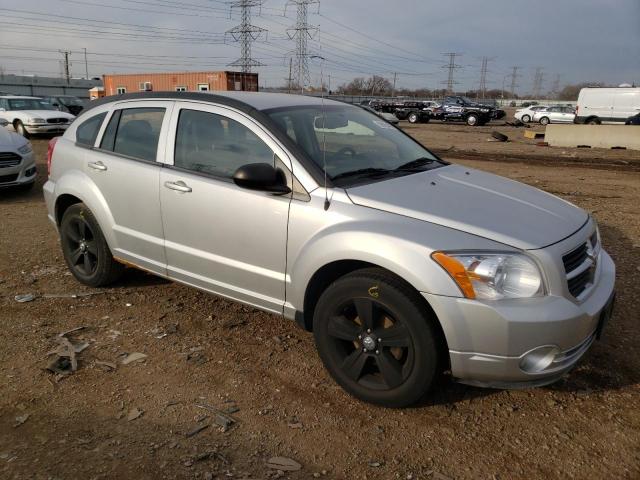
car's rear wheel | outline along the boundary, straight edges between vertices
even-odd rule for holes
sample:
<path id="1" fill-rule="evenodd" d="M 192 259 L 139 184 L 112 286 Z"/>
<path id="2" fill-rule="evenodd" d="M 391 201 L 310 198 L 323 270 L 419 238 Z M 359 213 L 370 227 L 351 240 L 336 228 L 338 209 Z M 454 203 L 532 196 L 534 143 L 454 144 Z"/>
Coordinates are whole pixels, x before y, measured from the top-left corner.
<path id="1" fill-rule="evenodd" d="M 540 124 L 543 125 L 548 125 L 550 123 L 550 119 L 547 117 L 541 117 L 539 121 Z"/>
<path id="2" fill-rule="evenodd" d="M 61 243 L 65 260 L 70 270 L 77 280 L 86 285 L 93 287 L 103 286 L 114 282 L 121 274 L 124 268 L 122 264 L 115 261 L 97 221 L 91 211 L 83 203 L 71 205 L 64 213 L 60 226 Z"/>
<path id="3" fill-rule="evenodd" d="M 528 115 L 523 115 L 521 118 L 521 122 L 524 123 L 529 123 L 531 121 L 531 117 Z"/>
<path id="4" fill-rule="evenodd" d="M 591 117 L 586 123 L 590 125 L 600 125 L 601 123 L 600 119 L 596 117 Z"/>
<path id="5" fill-rule="evenodd" d="M 438 369 L 438 350 L 432 315 L 420 301 L 418 294 L 402 281 L 380 269 L 364 269 L 347 275 L 334 282 L 321 296 L 315 309 L 313 323 L 315 340 L 321 359 L 332 377 L 348 392 L 361 400 L 389 407 L 404 407 L 414 403 L 424 396 L 430 387 Z"/>
<path id="6" fill-rule="evenodd" d="M 23 124 L 20 120 L 17 120 L 14 125 L 14 129 L 15 129 L 17 133 L 26 138 L 29 138 L 30 136 L 29 132 L 26 129 Z"/>
<path id="7" fill-rule="evenodd" d="M 418 123 L 419 119 L 419 117 L 417 113 L 413 112 L 408 115 L 408 119 L 409 123 L 415 124 Z"/>

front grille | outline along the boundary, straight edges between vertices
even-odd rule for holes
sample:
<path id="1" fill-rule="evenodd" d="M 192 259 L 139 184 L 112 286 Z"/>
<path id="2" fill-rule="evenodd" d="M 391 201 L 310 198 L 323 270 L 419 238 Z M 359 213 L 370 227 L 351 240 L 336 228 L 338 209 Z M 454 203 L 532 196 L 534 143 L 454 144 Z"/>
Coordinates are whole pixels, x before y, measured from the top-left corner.
<path id="1" fill-rule="evenodd" d="M 576 276 L 568 280 L 568 287 L 570 292 L 574 297 L 578 297 L 585 290 L 587 286 L 592 280 L 593 273 L 591 268 L 587 269 Z"/>
<path id="2" fill-rule="evenodd" d="M 18 174 L 11 174 L 13 175 L 8 175 L 0 176 L 0 183 L 7 183 L 14 182 L 17 180 Z"/>
<path id="3" fill-rule="evenodd" d="M 68 119 L 66 118 L 52 118 L 47 120 L 47 123 L 52 124 L 59 124 L 68 123 Z"/>
<path id="4" fill-rule="evenodd" d="M 0 152 L 0 168 L 13 167 L 19 165 L 22 159 L 21 156 L 13 152 Z"/>
<path id="5" fill-rule="evenodd" d="M 599 248 L 598 247 L 598 240 L 597 233 L 594 233 L 588 241 L 564 255 L 562 258 L 567 279 L 568 289 L 572 296 L 577 298 L 593 283 L 596 267 Z"/>
<path id="6" fill-rule="evenodd" d="M 567 274 L 571 272 L 581 265 L 588 257 L 588 251 L 589 247 L 587 242 L 579 247 L 563 256 L 563 260 L 565 271 Z"/>

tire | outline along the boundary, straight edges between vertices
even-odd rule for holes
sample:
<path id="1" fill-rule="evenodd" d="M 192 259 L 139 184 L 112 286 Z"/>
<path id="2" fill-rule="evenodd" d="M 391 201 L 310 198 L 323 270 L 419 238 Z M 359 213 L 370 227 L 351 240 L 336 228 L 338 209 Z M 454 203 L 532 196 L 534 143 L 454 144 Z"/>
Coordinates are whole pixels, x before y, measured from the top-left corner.
<path id="1" fill-rule="evenodd" d="M 419 122 L 419 116 L 417 113 L 413 112 L 408 115 L 407 119 L 409 122 L 410 123 L 415 124 Z"/>
<path id="2" fill-rule="evenodd" d="M 30 135 L 20 120 L 17 120 L 14 125 L 16 132 L 25 138 L 30 138 Z"/>
<path id="3" fill-rule="evenodd" d="M 64 258 L 71 272 L 78 281 L 86 286 L 97 287 L 104 286 L 114 282 L 120 277 L 124 269 L 123 265 L 115 261 L 97 221 L 91 211 L 82 203 L 71 205 L 64 213 L 60 226 L 60 235 Z"/>
<path id="4" fill-rule="evenodd" d="M 531 117 L 530 116 L 525 114 L 526 115 L 523 115 L 520 121 L 525 124 L 530 122 L 531 121 Z"/>
<path id="5" fill-rule="evenodd" d="M 479 116 L 476 114 L 472 113 L 472 114 L 467 115 L 465 119 L 467 125 L 472 126 L 477 126 L 480 122 Z"/>
<path id="6" fill-rule="evenodd" d="M 549 118 L 547 117 L 541 117 L 539 121 L 540 124 L 545 126 L 551 123 Z"/>
<path id="7" fill-rule="evenodd" d="M 429 123 L 431 119 L 431 116 L 429 115 L 425 116 L 422 116 L 421 121 L 423 123 Z"/>
<path id="8" fill-rule="evenodd" d="M 318 302 L 314 313 L 313 324 L 314 337 L 319 354 L 326 368 L 334 379 L 342 388 L 355 397 L 367 402 L 393 408 L 406 407 L 420 400 L 429 390 L 438 371 L 438 344 L 434 326 L 435 319 L 422 303 L 418 294 L 402 281 L 380 269 L 372 268 L 356 271 L 337 280 L 324 291 Z"/>
<path id="9" fill-rule="evenodd" d="M 601 123 L 600 119 L 596 117 L 591 117 L 593 118 L 588 119 L 586 123 L 586 124 L 593 125 L 600 125 Z"/>

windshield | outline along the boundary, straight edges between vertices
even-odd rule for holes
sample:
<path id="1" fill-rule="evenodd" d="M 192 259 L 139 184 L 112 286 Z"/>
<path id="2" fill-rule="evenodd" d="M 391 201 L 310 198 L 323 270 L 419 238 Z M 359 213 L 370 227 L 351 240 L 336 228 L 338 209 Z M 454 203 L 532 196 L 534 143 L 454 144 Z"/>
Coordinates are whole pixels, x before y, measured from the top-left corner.
<path id="1" fill-rule="evenodd" d="M 52 106 L 44 101 L 39 99 L 10 99 L 8 101 L 9 111 L 32 110 L 55 110 Z"/>
<path id="2" fill-rule="evenodd" d="M 265 111 L 286 134 L 322 169 L 325 162 L 327 175 L 340 186 L 356 182 L 373 175 L 382 178 L 391 175 L 408 174 L 443 165 L 436 157 L 421 145 L 381 118 L 360 108 L 347 105 L 341 106 L 332 105 L 323 107 L 318 105 L 277 108 Z M 411 163 L 411 169 L 395 170 Z"/>

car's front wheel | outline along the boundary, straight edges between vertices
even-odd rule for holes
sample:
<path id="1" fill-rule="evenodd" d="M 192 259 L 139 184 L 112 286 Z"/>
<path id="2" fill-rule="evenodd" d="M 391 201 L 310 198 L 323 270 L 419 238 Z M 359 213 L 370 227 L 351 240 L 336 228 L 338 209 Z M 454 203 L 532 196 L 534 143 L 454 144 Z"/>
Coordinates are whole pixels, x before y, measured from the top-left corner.
<path id="1" fill-rule="evenodd" d="M 409 123 L 415 124 L 418 123 L 419 119 L 419 117 L 417 113 L 411 113 L 408 115 L 408 119 Z"/>
<path id="2" fill-rule="evenodd" d="M 542 125 L 548 125 L 550 123 L 550 119 L 547 117 L 542 117 L 539 122 Z"/>
<path id="3" fill-rule="evenodd" d="M 466 121 L 467 125 L 472 126 L 476 126 L 480 123 L 479 120 L 479 116 L 475 114 L 470 114 L 466 117 Z"/>
<path id="4" fill-rule="evenodd" d="M 14 125 L 15 131 L 19 134 L 25 138 L 29 138 L 31 136 L 30 135 L 20 120 L 17 120 Z"/>
<path id="5" fill-rule="evenodd" d="M 335 380 L 348 392 L 361 400 L 389 407 L 405 407 L 418 401 L 429 389 L 438 371 L 438 348 L 432 315 L 414 291 L 402 281 L 380 269 L 363 269 L 347 275 L 334 282 L 320 297 L 314 313 L 313 326 L 316 345 L 324 365 Z"/>
<path id="6" fill-rule="evenodd" d="M 76 279 L 86 285 L 93 287 L 103 286 L 114 282 L 122 273 L 124 266 L 115 261 L 98 223 L 93 214 L 83 203 L 71 205 L 64 213 L 60 226 L 61 241 L 64 258 L 70 270 Z"/>

